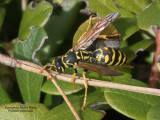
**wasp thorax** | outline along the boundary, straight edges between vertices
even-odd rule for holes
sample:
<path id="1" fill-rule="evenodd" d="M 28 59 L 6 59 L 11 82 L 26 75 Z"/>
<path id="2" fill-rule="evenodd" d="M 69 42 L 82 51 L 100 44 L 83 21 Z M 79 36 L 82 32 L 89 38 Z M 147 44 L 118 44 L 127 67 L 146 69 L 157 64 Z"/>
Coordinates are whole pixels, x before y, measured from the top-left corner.
<path id="1" fill-rule="evenodd" d="M 55 68 L 57 72 L 61 73 L 65 71 L 65 69 L 64 65 L 62 61 L 62 58 L 60 57 L 56 57 L 55 60 Z"/>

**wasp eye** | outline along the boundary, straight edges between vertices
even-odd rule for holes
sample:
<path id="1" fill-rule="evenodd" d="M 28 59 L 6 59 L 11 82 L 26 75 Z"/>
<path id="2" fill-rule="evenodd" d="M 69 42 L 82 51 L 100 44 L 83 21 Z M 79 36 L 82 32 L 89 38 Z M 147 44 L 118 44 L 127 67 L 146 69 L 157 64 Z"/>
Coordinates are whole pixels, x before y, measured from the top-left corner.
<path id="1" fill-rule="evenodd" d="M 62 73 L 61 67 L 58 67 L 57 70 L 57 72 Z"/>

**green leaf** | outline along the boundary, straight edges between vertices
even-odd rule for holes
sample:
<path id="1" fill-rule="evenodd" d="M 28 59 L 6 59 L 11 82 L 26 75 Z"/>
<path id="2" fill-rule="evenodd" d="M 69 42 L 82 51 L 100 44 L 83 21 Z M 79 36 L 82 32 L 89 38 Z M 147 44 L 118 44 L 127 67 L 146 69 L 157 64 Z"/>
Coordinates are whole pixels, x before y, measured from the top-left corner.
<path id="1" fill-rule="evenodd" d="M 100 17 L 103 17 L 108 14 L 112 12 L 112 11 L 108 9 L 105 5 L 105 2 L 100 0 L 89 0 L 89 6 L 90 10 L 98 13 Z"/>
<path id="2" fill-rule="evenodd" d="M 35 8 L 30 7 L 32 6 L 32 3 L 29 4 L 23 14 L 23 15 L 20 25 L 18 37 L 21 40 L 23 40 L 27 39 L 27 38 L 31 31 L 30 32 L 30 27 L 33 26 L 42 26 L 40 27 L 44 26 L 44 25 L 47 21 L 48 20 L 50 15 L 51 15 L 52 11 L 53 8 L 51 4 L 45 1 L 40 2 Z"/>
<path id="3" fill-rule="evenodd" d="M 81 6 L 81 2 L 74 0 L 70 0 L 66 1 L 67 6 L 66 7 L 62 7 L 62 9 L 61 11 L 57 11 L 59 12 L 58 15 L 55 15 L 51 16 L 51 17 L 45 26 L 45 29 L 48 35 L 48 37 L 49 39 L 45 42 L 44 47 L 41 49 L 42 53 L 38 56 L 43 60 L 48 59 L 48 57 L 52 57 L 56 54 L 57 56 L 59 52 L 58 49 L 62 44 L 64 41 L 67 36 L 68 38 L 68 34 L 72 32 L 73 26 L 76 21 L 76 18 L 79 12 Z M 65 46 L 69 46 L 68 44 Z"/>
<path id="4" fill-rule="evenodd" d="M 67 82 L 58 80 L 56 79 L 57 82 L 61 87 L 65 93 L 66 95 L 70 94 L 74 93 L 72 92 L 77 92 L 84 88 L 84 86 L 76 84 L 75 85 L 76 90 L 75 91 L 73 90 L 73 86 L 72 83 Z M 43 86 L 42 89 L 43 92 L 50 94 L 56 95 L 60 95 L 59 91 L 57 89 L 54 84 L 50 81 L 46 81 Z"/>
<path id="5" fill-rule="evenodd" d="M 16 75 L 17 79 L 21 94 L 22 94 L 23 99 L 24 103 L 29 102 L 39 102 L 41 90 L 41 86 L 43 81 L 43 76 L 30 72 L 24 70 L 16 69 Z"/>
<path id="6" fill-rule="evenodd" d="M 22 41 L 17 41 L 15 45 L 15 57 L 21 59 L 25 60 L 32 61 L 32 55 L 33 53 L 47 37 L 47 35 L 43 28 L 39 27 L 32 27 L 31 30 L 31 32 L 27 39 L 28 40 Z"/>
<path id="7" fill-rule="evenodd" d="M 150 109 L 147 115 L 147 120 L 158 120 L 160 117 L 160 105 L 158 105 L 160 104 L 156 105 L 150 108 Z"/>
<path id="8" fill-rule="evenodd" d="M 122 51 L 126 54 L 128 60 L 127 65 L 129 63 L 136 58 L 136 56 L 135 52 L 128 47 L 124 47 L 123 49 L 122 47 Z"/>
<path id="9" fill-rule="evenodd" d="M 53 105 L 51 104 L 53 103 L 52 100 L 52 95 L 48 94 L 45 94 L 45 96 L 43 104 L 48 107 Z"/>
<path id="10" fill-rule="evenodd" d="M 13 74 L 11 73 L 12 69 L 11 69 L 7 66 L 0 64 L 0 72 L 1 70 L 0 75 L 0 104 L 4 104 L 12 102 L 11 101 L 11 100 L 7 92 L 8 91 L 10 91 L 12 87 L 9 86 L 12 86 L 13 82 L 12 84 L 13 78 L 12 80 Z"/>
<path id="11" fill-rule="evenodd" d="M 91 11 L 97 12 L 100 17 L 102 17 L 106 16 L 106 15 L 114 12 L 118 12 L 120 13 L 122 17 L 128 17 L 132 18 L 134 17 L 133 13 L 132 13 L 129 11 L 125 9 L 118 7 L 117 6 L 113 0 L 102 0 L 104 1 L 100 0 L 89 0 L 89 5 L 90 5 L 89 7 Z"/>
<path id="12" fill-rule="evenodd" d="M 117 19 L 113 24 L 120 34 L 121 34 L 122 40 L 125 40 L 137 31 L 138 31 L 139 28 L 138 28 L 136 19 L 134 14 L 123 8 L 119 7 L 117 7 L 116 2 L 117 2 L 119 1 L 113 2 L 113 0 L 104 0 L 106 1 L 98 0 L 89 0 L 90 5 L 90 9 L 95 12 L 97 12 L 100 17 L 103 17 L 110 13 L 115 12 L 119 12 L 121 15 L 120 19 Z"/>
<path id="13" fill-rule="evenodd" d="M 43 102 L 45 106 L 46 106 L 52 109 L 54 107 L 59 105 L 64 101 L 63 97 L 59 95 L 57 96 L 58 95 L 45 94 L 44 102 Z M 54 101 L 54 102 L 53 103 L 53 101 Z"/>
<path id="14" fill-rule="evenodd" d="M 73 90 L 73 86 L 72 83 L 67 82 L 60 80 L 56 79 L 57 82 L 61 87 L 65 93 L 65 94 L 69 95 L 67 94 L 72 94 L 81 90 L 84 88 L 84 85 L 75 84 L 75 86 L 76 90 Z M 42 91 L 49 94 L 57 95 L 61 95 L 55 86 L 51 81 L 45 81 L 42 87 Z M 71 76 L 74 72 L 74 69 L 72 68 L 67 68 L 65 72 L 65 74 L 70 74 Z M 82 76 L 83 69 L 79 68 L 77 69 L 78 71 L 77 76 L 81 76 L 80 77 Z M 70 78 L 71 80 L 72 82 L 72 77 Z"/>
<path id="15" fill-rule="evenodd" d="M 107 101 L 111 106 L 113 108 L 119 112 L 131 118 L 141 120 L 146 120 L 147 118 L 147 114 L 151 107 L 159 103 L 160 96 L 149 95 L 140 93 L 126 91 L 124 90 L 120 90 L 116 89 L 106 88 L 104 92 L 105 96 L 105 97 Z M 135 80 L 127 80 L 129 81 L 122 80 L 124 81 L 120 80 L 119 79 L 120 83 L 130 84 L 131 85 L 138 86 L 142 86 L 146 87 L 147 86 L 143 83 L 139 81 Z"/>
<path id="16" fill-rule="evenodd" d="M 104 114 L 100 112 L 92 110 L 93 109 L 89 108 L 90 105 L 98 101 L 103 102 L 101 101 L 105 101 L 104 97 L 103 92 L 99 90 L 92 87 L 89 87 L 88 92 L 87 100 L 87 104 L 85 110 L 83 111 L 81 111 L 81 107 L 83 103 L 84 91 L 82 91 L 78 93 L 71 95 L 68 96 L 69 99 L 73 106 L 76 110 L 80 116 L 81 119 L 88 120 L 88 119 L 93 120 L 98 120 L 103 118 Z M 62 103 L 62 104 L 54 108 L 47 113 L 46 114 L 44 117 L 45 120 L 49 120 L 51 119 L 58 120 L 65 119 L 72 120 L 76 118 L 74 116 L 68 107 L 66 103 Z"/>
<path id="17" fill-rule="evenodd" d="M 139 41 L 129 47 L 122 48 L 123 52 L 127 55 L 128 60 L 128 64 L 129 63 L 136 58 L 136 53 L 139 51 L 144 51 L 145 50 L 152 45 L 153 45 L 154 41 L 152 40 L 143 40 Z"/>
<path id="18" fill-rule="evenodd" d="M 145 61 L 150 64 L 154 63 L 153 62 L 154 56 L 154 52 L 149 52 L 151 53 L 147 56 L 149 57 L 146 57 Z M 158 64 L 158 63 L 157 62 L 157 64 Z M 160 67 L 160 66 L 159 65 L 159 67 Z M 159 69 L 159 68 L 158 67 L 158 69 Z"/>
<path id="19" fill-rule="evenodd" d="M 139 1 L 135 0 L 130 0 L 132 1 L 124 0 L 118 0 L 114 2 L 121 7 L 126 9 L 135 13 L 139 13 L 148 5 L 153 1 L 151 0 L 137 0 Z"/>
<path id="20" fill-rule="evenodd" d="M 0 105 L 3 104 L 10 103 L 11 101 L 7 93 L 3 87 L 2 86 L 0 82 Z"/>
<path id="21" fill-rule="evenodd" d="M 128 61 L 129 63 L 136 58 L 136 53 L 139 51 L 144 51 L 145 50 L 152 45 L 153 45 L 154 41 L 152 40 L 142 40 L 140 41 L 139 41 L 129 47 L 122 48 L 123 52 L 127 55 Z"/>
<path id="22" fill-rule="evenodd" d="M 148 28 L 152 25 L 156 25 L 160 26 L 160 20 L 159 22 L 160 16 L 159 17 L 160 9 L 160 5 L 159 0 L 158 0 L 154 2 L 140 14 L 137 16 L 137 21 L 138 25 L 141 29 L 148 30 Z"/>
<path id="23" fill-rule="evenodd" d="M 153 44 L 155 42 L 152 40 L 142 40 L 137 42 L 131 46 L 130 47 L 131 50 L 135 52 L 137 52 L 139 50 L 144 51 L 145 50 Z"/>
<path id="24" fill-rule="evenodd" d="M 122 39 L 122 40 L 126 40 L 128 38 L 133 34 L 139 30 L 138 25 L 137 27 L 137 22 L 135 18 L 122 18 L 118 19 L 112 24 L 116 26 L 115 27 L 121 35 Z"/>
<path id="25" fill-rule="evenodd" d="M 48 110 L 44 105 L 37 103 L 29 103 L 25 104 L 15 103 L 12 103 L 10 104 L 1 105 L 0 108 L 0 119 L 3 120 L 32 120 L 30 119 L 39 120 L 43 120 L 42 118 L 48 111 Z"/>
<path id="26" fill-rule="evenodd" d="M 41 91 L 41 87 L 43 79 L 43 76 L 30 72 L 24 70 L 16 69 L 16 74 L 18 82 L 22 95 L 24 102 L 39 102 L 40 93 Z M 46 34 L 43 28 L 39 27 L 34 27 L 31 29 L 31 33 L 26 41 L 17 41 L 15 45 L 15 57 L 19 59 L 30 61 L 32 61 L 32 55 L 35 50 L 39 47 L 43 39 L 46 38 Z"/>
<path id="27" fill-rule="evenodd" d="M 62 5 L 64 1 L 65 0 L 55 0 L 54 2 L 60 4 L 58 5 Z M 67 1 L 65 1 L 65 2 L 66 2 Z"/>
<path id="28" fill-rule="evenodd" d="M 129 63 L 136 58 L 136 53 L 139 51 L 144 51 L 145 50 L 152 45 L 153 45 L 154 41 L 152 40 L 142 40 L 140 41 L 139 41 L 129 47 L 122 48 L 123 52 L 127 55 L 128 61 Z"/>

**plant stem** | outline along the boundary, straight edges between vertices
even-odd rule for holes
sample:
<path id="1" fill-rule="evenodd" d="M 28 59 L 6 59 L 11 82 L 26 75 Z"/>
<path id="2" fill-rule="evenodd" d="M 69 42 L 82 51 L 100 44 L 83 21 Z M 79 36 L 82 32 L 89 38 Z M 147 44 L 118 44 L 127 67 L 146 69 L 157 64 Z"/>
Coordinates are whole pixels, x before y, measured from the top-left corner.
<path id="1" fill-rule="evenodd" d="M 152 66 L 150 75 L 149 80 L 149 86 L 153 88 L 158 88 L 158 83 L 160 75 L 160 71 L 159 73 L 157 65 L 158 56 L 160 56 L 160 28 L 154 26 L 153 29 L 156 35 L 156 39 L 155 44 L 156 42 L 156 47 L 154 53 L 154 58 Z"/>
<path id="2" fill-rule="evenodd" d="M 12 58 L 9 57 L 0 53 L 0 63 L 1 63 L 8 66 L 22 69 L 32 72 L 39 74 L 41 73 L 39 73 L 41 69 L 41 67 L 39 65 L 26 61 L 16 59 Z M 53 75 L 48 72 L 50 71 L 45 70 L 44 69 L 43 74 L 45 74 L 45 76 L 49 76 L 47 75 L 51 76 L 51 79 L 53 83 L 59 91 L 67 104 L 77 120 L 81 120 L 79 116 L 70 102 L 68 98 L 65 94 L 64 92 L 58 84 L 54 78 L 54 76 Z"/>
<path id="3" fill-rule="evenodd" d="M 92 86 L 103 87 L 118 89 L 130 91 L 135 92 L 147 94 L 153 95 L 160 96 L 160 90 L 158 89 L 142 87 L 137 86 L 127 85 L 116 83 L 109 82 L 100 80 L 92 79 L 86 79 L 88 83 L 88 85 Z M 2 54 L 0 54 L 0 63 L 4 64 L 11 67 L 14 67 L 22 69 L 39 74 L 41 73 L 38 72 L 42 69 L 41 68 L 39 65 L 26 61 L 16 59 L 12 58 L 9 57 Z M 51 71 L 49 74 L 45 69 L 41 74 L 42 75 L 46 76 L 51 75 L 53 75 L 53 77 L 63 81 L 70 82 L 72 82 L 71 79 L 72 76 L 71 75 L 63 74 L 57 74 L 57 72 Z M 75 77 L 75 83 L 82 84 L 84 84 L 84 81 L 82 77 Z"/>

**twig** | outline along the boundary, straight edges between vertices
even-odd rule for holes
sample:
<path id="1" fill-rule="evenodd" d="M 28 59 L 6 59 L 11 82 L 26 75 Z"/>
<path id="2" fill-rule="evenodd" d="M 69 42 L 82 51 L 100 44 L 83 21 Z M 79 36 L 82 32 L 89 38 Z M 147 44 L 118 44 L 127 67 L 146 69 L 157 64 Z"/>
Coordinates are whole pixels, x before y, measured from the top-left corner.
<path id="1" fill-rule="evenodd" d="M 26 61 L 16 59 L 12 58 L 9 57 L 0 53 L 0 63 L 4 64 L 8 66 L 22 69 L 32 72 L 37 73 L 39 74 L 41 67 L 39 65 Z M 81 120 L 79 116 L 70 102 L 68 98 L 65 94 L 64 92 L 60 87 L 54 78 L 55 77 L 46 70 L 45 71 L 44 69 L 43 74 L 46 76 L 50 75 L 51 77 L 51 79 L 53 83 L 59 91 L 67 104 L 76 118 L 77 120 Z"/>
<path id="2" fill-rule="evenodd" d="M 23 13 L 25 9 L 26 9 L 27 3 L 27 1 L 29 0 L 22 0 L 21 2 L 21 6 Z"/>
<path id="3" fill-rule="evenodd" d="M 160 28 L 156 27 L 158 26 L 153 26 L 153 29 L 156 35 L 156 39 L 155 44 L 156 42 L 156 48 L 154 52 L 154 58 L 152 66 L 150 75 L 149 80 L 149 86 L 153 88 L 158 88 L 158 81 L 160 76 L 160 72 L 158 70 L 157 63 L 158 57 L 160 54 Z"/>
<path id="4" fill-rule="evenodd" d="M 64 92 L 54 78 L 55 77 L 48 72 L 49 71 L 43 70 L 46 72 L 50 75 L 51 75 L 51 80 L 61 94 L 63 98 L 69 107 L 76 118 L 77 120 L 81 120 L 79 116 L 70 102 L 68 98 L 65 94 Z"/>
<path id="5" fill-rule="evenodd" d="M 85 79 L 88 81 L 88 85 L 92 86 L 103 87 L 118 89 L 130 91 L 135 92 L 147 94 L 153 95 L 160 96 L 160 91 L 159 89 L 151 88 L 142 87 L 136 86 L 127 85 L 116 83 L 115 83 L 104 81 L 92 79 Z M 2 54 L 0 54 L 0 63 L 4 64 L 11 67 L 14 67 L 22 69 L 39 74 L 40 74 L 39 72 L 41 68 L 39 65 L 26 61 L 16 59 L 12 58 L 9 57 Z M 50 74 L 51 75 L 53 76 L 51 77 L 57 78 L 57 79 L 69 82 L 71 82 L 71 75 L 63 74 L 59 74 L 56 72 L 52 71 Z M 84 84 L 83 78 L 79 77 L 76 77 L 75 79 L 75 83 L 82 84 Z M 49 74 L 45 69 L 42 74 L 42 75 L 46 76 L 50 75 Z"/>
<path id="6" fill-rule="evenodd" d="M 116 83 L 115 83 L 104 81 L 92 79 L 85 79 L 88 81 L 88 85 L 93 86 L 101 87 L 105 87 L 124 90 L 135 92 L 147 94 L 153 95 L 160 96 L 160 90 L 158 89 L 142 87 L 137 86 L 127 85 Z M 39 74 L 40 74 L 39 72 L 41 68 L 41 67 L 36 64 L 26 61 L 16 59 L 12 58 L 9 57 L 2 54 L 0 54 L 0 63 L 7 65 L 7 66 L 14 67 L 22 69 Z M 51 75 L 53 75 L 53 77 L 63 81 L 70 82 L 71 82 L 71 75 L 63 74 L 58 74 L 57 72 L 53 72 L 52 70 Z M 83 78 L 79 77 L 76 77 L 75 79 L 75 83 L 82 84 L 84 84 Z M 46 71 L 45 69 L 41 74 L 45 76 L 48 76 L 49 72 L 48 74 Z"/>

